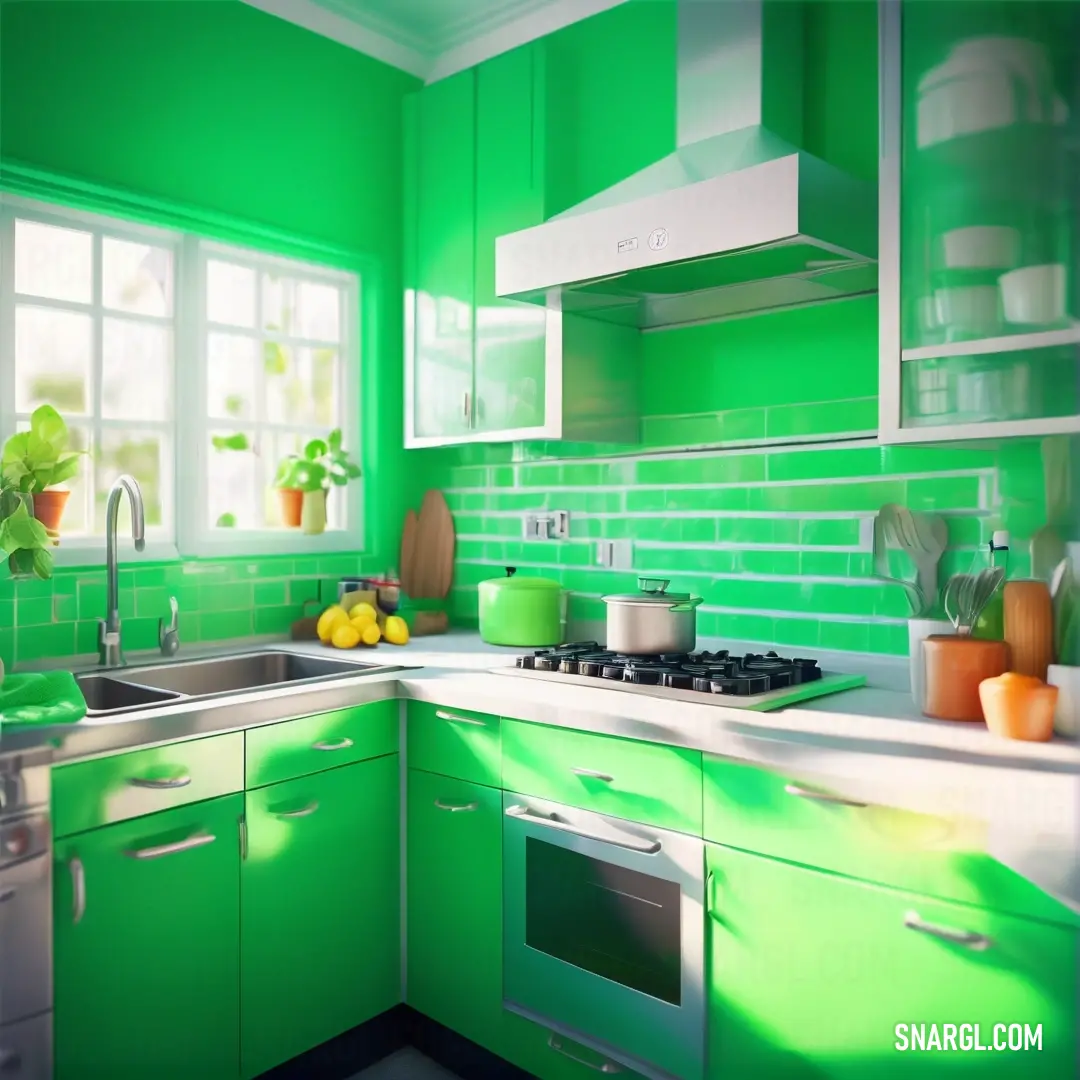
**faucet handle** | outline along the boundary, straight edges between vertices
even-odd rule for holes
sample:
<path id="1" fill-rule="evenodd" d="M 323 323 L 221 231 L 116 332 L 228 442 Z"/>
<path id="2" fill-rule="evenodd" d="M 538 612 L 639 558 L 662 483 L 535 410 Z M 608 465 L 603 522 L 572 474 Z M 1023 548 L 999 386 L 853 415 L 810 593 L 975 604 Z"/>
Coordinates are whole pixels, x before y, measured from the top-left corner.
<path id="1" fill-rule="evenodd" d="M 168 626 L 164 620 L 159 620 L 159 643 L 162 654 L 168 656 L 176 655 L 180 644 L 178 632 L 178 615 L 179 611 L 177 598 L 173 595 L 170 599 L 170 607 L 171 617 Z"/>

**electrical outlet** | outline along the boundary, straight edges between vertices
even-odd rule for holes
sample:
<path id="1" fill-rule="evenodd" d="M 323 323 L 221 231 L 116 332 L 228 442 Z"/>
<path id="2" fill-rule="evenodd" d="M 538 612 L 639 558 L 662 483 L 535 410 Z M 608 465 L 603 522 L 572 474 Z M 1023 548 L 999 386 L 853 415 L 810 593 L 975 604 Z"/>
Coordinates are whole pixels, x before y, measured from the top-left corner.
<path id="1" fill-rule="evenodd" d="M 545 540 L 565 540 L 569 538 L 569 512 L 556 510 L 543 513 L 526 515 L 523 524 L 523 534 L 526 539 Z"/>
<path id="2" fill-rule="evenodd" d="M 597 565 L 607 568 L 618 570 L 630 570 L 632 561 L 632 545 L 630 540 L 624 539 L 620 540 L 600 540 L 597 545 Z"/>

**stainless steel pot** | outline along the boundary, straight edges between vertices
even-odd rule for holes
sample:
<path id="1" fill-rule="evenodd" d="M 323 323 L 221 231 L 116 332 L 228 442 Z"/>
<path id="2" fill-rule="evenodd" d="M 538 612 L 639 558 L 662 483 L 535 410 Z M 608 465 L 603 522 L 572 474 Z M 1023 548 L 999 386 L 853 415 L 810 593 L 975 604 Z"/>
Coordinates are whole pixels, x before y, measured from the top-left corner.
<path id="1" fill-rule="evenodd" d="M 667 653 L 691 653 L 696 645 L 696 609 L 703 601 L 701 597 L 666 592 L 669 580 L 639 578 L 640 593 L 602 596 L 602 600 L 607 606 L 606 626 L 607 632 L 606 648 L 615 652 L 639 655 Z"/>

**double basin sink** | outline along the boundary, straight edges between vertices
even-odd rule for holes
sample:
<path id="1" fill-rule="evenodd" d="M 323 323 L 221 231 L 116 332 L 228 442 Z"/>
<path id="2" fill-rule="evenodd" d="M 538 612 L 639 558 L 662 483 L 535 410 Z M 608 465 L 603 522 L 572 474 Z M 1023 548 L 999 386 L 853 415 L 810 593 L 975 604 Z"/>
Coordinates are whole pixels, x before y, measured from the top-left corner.
<path id="1" fill-rule="evenodd" d="M 212 658 L 86 672 L 75 676 L 86 702 L 89 717 L 103 717 L 132 711 L 165 707 L 185 701 L 214 698 L 229 694 L 276 688 L 402 670 L 402 665 L 375 664 L 305 655 L 283 651 L 265 650 Z"/>

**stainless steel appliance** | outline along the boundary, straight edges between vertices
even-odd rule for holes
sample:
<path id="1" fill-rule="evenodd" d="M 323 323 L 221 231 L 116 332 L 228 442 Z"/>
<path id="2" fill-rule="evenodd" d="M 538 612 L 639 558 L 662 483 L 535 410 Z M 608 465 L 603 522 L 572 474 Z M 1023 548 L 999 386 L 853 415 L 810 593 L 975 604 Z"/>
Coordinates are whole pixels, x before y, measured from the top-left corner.
<path id="1" fill-rule="evenodd" d="M 52 946 L 51 849 L 48 764 L 13 755 L 7 758 L 0 757 L 0 1076 L 14 1080 L 52 1080 Z"/>
<path id="2" fill-rule="evenodd" d="M 687 593 L 668 593 L 669 580 L 638 578 L 639 592 L 631 594 L 608 595 L 600 597 L 606 606 L 606 638 L 609 649 L 624 654 L 689 654 L 696 648 L 696 608 L 703 602 L 701 597 L 693 597 Z"/>
<path id="3" fill-rule="evenodd" d="M 656 1080 L 698 1080 L 703 1075 L 705 1007 L 704 974 L 704 851 L 701 839 L 513 793 L 504 793 L 504 1005 L 605 1056 Z"/>
<path id="4" fill-rule="evenodd" d="M 864 685 L 866 677 L 822 671 L 814 659 L 780 657 L 776 652 L 733 656 L 724 650 L 696 653 L 633 655 L 611 651 L 591 641 L 567 644 L 517 657 L 515 667 L 491 669 L 496 672 L 568 684 L 615 689 L 671 699 L 759 711 L 777 709 L 796 702 Z"/>

